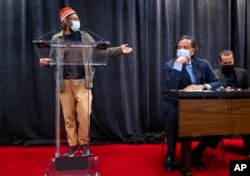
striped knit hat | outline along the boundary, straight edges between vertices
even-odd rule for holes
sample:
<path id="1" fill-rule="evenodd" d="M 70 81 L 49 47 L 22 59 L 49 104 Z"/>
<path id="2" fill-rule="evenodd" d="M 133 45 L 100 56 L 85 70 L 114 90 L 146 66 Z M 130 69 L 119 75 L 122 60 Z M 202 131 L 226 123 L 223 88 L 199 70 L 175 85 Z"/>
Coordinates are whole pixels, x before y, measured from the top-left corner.
<path id="1" fill-rule="evenodd" d="M 59 13 L 59 15 L 61 22 L 68 16 L 72 14 L 73 14 L 77 13 L 70 7 L 66 7 L 62 9 L 61 9 Z"/>

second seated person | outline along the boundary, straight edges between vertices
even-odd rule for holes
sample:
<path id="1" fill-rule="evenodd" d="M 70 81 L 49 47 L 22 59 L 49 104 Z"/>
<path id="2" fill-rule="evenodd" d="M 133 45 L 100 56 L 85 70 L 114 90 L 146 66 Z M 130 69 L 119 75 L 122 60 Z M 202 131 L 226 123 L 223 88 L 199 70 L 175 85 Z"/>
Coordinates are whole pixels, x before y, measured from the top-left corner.
<path id="1" fill-rule="evenodd" d="M 197 53 L 198 47 L 195 40 L 190 36 L 185 35 L 180 37 L 177 41 L 175 46 L 176 52 L 176 57 L 167 62 L 163 67 L 164 71 L 164 77 L 165 85 L 167 90 L 184 90 L 188 91 L 203 90 L 214 90 L 220 86 L 220 83 L 208 62 L 203 59 L 195 57 L 196 52 Z M 178 105 L 178 99 L 172 96 L 166 95 L 163 101 L 163 108 L 165 116 L 166 131 L 167 145 L 167 154 L 165 159 L 164 166 L 169 172 L 175 169 L 176 162 L 175 161 L 175 153 L 176 143 L 178 138 L 177 133 Z"/>
<path id="2" fill-rule="evenodd" d="M 220 68 L 216 69 L 215 72 L 222 83 L 221 83 L 225 89 L 226 92 L 246 90 L 250 91 L 250 78 L 246 69 L 242 68 L 235 67 L 235 58 L 234 53 L 230 50 L 224 50 L 220 52 L 219 56 Z M 213 149 L 215 149 L 219 143 L 223 138 L 223 136 L 205 136 L 200 139 L 200 143 L 194 148 L 193 153 L 192 159 L 196 161 L 197 165 L 199 162 L 199 168 L 204 168 L 204 166 L 202 162 L 202 155 L 205 150 L 209 147 Z M 248 134 L 243 134 L 242 136 L 244 147 L 245 145 L 245 151 L 247 154 L 247 158 L 250 159 L 250 135 Z"/>

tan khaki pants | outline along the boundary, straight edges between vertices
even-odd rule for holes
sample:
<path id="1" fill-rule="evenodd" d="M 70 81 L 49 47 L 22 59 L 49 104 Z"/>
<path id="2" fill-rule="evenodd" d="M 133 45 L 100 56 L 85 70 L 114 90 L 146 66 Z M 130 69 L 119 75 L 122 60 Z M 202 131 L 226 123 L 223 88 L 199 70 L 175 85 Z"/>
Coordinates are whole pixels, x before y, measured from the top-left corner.
<path id="1" fill-rule="evenodd" d="M 92 100 L 92 96 L 91 89 L 87 89 L 84 81 L 79 82 L 68 80 L 64 80 L 65 90 L 62 92 L 60 92 L 60 101 L 61 101 L 64 118 L 65 124 L 65 129 L 67 134 L 67 138 L 69 146 L 88 144 L 89 140 L 89 135 L 90 117 Z M 76 124 L 76 120 L 78 121 L 79 125 L 78 130 Z"/>

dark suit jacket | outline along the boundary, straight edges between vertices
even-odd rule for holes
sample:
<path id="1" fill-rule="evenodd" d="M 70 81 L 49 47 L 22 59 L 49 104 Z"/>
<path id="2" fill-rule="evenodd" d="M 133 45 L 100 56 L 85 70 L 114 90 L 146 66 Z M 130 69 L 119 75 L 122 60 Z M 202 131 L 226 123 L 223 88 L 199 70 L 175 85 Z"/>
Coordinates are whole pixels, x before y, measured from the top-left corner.
<path id="1" fill-rule="evenodd" d="M 164 73 L 166 89 L 169 90 L 176 90 L 183 89 L 192 83 L 189 75 L 185 68 L 183 67 L 181 72 L 174 69 L 173 68 L 174 63 L 176 58 L 174 58 L 166 63 L 163 68 L 164 68 Z M 211 67 L 207 61 L 203 59 L 193 57 L 191 60 L 194 73 L 196 77 L 196 83 L 197 85 L 202 84 L 208 84 L 212 86 L 212 89 L 215 89 L 220 86 L 219 80 L 218 79 Z"/>
<path id="2" fill-rule="evenodd" d="M 234 69 L 235 71 L 238 87 L 239 88 L 243 90 L 244 89 L 249 89 L 250 91 L 250 80 L 247 70 L 242 68 L 237 68 L 235 67 Z M 221 81 L 224 87 L 228 87 L 227 86 L 224 75 L 221 68 L 217 69 L 216 68 L 215 72 Z"/>

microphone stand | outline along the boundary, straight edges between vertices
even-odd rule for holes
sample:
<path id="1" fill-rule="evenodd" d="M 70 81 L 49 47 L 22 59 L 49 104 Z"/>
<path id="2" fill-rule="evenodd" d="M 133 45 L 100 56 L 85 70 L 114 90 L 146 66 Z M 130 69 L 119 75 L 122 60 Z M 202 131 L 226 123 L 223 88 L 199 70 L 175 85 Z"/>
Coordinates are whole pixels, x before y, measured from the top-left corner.
<path id="1" fill-rule="evenodd" d="M 61 27 L 57 28 L 56 28 L 44 34 L 37 38 L 37 40 L 41 40 L 46 36 L 56 31 L 61 29 Z"/>
<path id="2" fill-rule="evenodd" d="M 100 39 L 100 43 L 98 43 L 95 47 L 95 49 L 104 50 L 105 50 L 110 46 L 110 42 L 104 39 L 95 33 L 88 29 L 89 28 L 84 27 L 83 29 L 87 31 L 87 32 Z"/>
<path id="3" fill-rule="evenodd" d="M 214 71 L 212 67 L 209 62 L 205 59 L 204 59 L 208 64 L 208 65 L 216 77 L 219 82 L 220 85 L 221 86 L 215 89 L 217 91 L 225 91 L 225 88 L 224 88 L 222 83 L 220 79 L 216 73 Z"/>
<path id="4" fill-rule="evenodd" d="M 58 27 L 54 29 L 49 31 L 49 32 L 46 33 L 37 38 L 37 40 L 33 40 L 33 45 L 35 45 L 39 48 L 41 49 L 44 48 L 50 48 L 50 43 L 47 41 L 42 39 L 44 38 L 44 37 L 56 31 L 61 29 L 61 27 L 58 28 Z"/>

